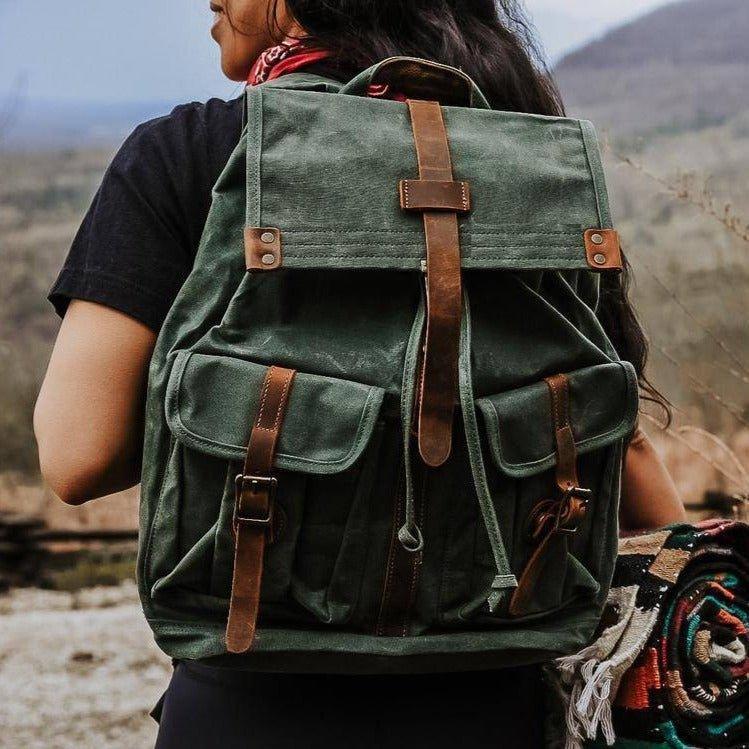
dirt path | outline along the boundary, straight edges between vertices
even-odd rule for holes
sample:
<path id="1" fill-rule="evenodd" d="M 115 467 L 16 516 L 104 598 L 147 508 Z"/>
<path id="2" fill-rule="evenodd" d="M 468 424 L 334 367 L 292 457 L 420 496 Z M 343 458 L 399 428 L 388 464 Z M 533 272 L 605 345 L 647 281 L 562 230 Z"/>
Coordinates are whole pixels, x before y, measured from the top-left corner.
<path id="1" fill-rule="evenodd" d="M 4 749 L 147 749 L 154 746 L 155 724 L 148 714 L 168 682 L 171 665 L 155 646 L 141 612 L 134 586 L 129 584 L 115 589 L 93 589 L 76 594 L 21 590 L 0 598 L 0 745 Z"/>

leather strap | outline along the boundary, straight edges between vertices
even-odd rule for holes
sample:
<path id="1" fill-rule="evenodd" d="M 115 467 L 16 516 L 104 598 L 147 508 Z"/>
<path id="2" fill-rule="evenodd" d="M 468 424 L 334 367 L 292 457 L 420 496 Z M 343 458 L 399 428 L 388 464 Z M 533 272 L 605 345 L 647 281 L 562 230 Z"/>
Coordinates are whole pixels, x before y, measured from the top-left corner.
<path id="1" fill-rule="evenodd" d="M 458 359 L 462 297 L 461 258 L 457 211 L 445 209 L 445 200 L 423 212 L 427 260 L 426 266 L 427 326 L 418 399 L 418 443 L 420 455 L 428 466 L 437 467 L 445 463 L 451 453 L 453 420 L 458 381 Z M 408 100 L 421 181 L 441 183 L 454 183 L 448 138 L 440 105 L 435 102 Z M 461 206 L 466 205 L 461 196 Z"/>
<path id="2" fill-rule="evenodd" d="M 542 610 L 545 606 L 539 599 L 541 592 L 541 582 L 548 571 L 566 565 L 570 538 L 585 515 L 590 491 L 580 488 L 577 470 L 577 452 L 570 419 L 569 394 L 569 381 L 567 375 L 559 374 L 545 379 L 551 398 L 551 411 L 556 447 L 556 483 L 560 494 L 559 498 L 540 501 L 534 509 L 529 520 L 531 539 L 538 545 L 525 567 L 510 603 L 509 612 L 515 617 L 531 614 L 538 608 Z"/>
<path id="3" fill-rule="evenodd" d="M 551 409 L 555 436 L 557 460 L 556 475 L 557 485 L 562 492 L 567 492 L 571 489 L 579 486 L 577 471 L 577 456 L 575 442 L 570 421 L 569 398 L 569 379 L 564 373 L 545 378 L 551 397 Z"/>
<path id="4" fill-rule="evenodd" d="M 278 440 L 295 374 L 294 370 L 273 366 L 268 369 L 262 390 L 259 410 L 250 437 L 243 470 L 236 478 L 236 495 L 233 525 L 235 540 L 235 553 L 232 586 L 226 634 L 226 646 L 229 653 L 244 653 L 252 647 L 255 636 L 259 604 L 265 546 L 273 526 L 273 506 L 277 479 L 272 474 Z"/>

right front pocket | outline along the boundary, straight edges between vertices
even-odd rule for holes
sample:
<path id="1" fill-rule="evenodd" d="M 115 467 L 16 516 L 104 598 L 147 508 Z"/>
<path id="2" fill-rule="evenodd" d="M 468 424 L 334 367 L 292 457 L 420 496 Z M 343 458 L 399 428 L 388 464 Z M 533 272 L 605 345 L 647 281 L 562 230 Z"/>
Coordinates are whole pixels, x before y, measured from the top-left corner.
<path id="1" fill-rule="evenodd" d="M 618 497 L 623 438 L 634 429 L 638 404 L 637 378 L 632 365 L 622 362 L 612 362 L 568 372 L 570 417 L 577 455 L 577 466 L 581 486 L 594 492 L 577 532 L 570 537 L 568 548 L 550 547 L 554 558 L 547 560 L 546 573 L 535 588 L 524 618 L 543 616 L 575 602 L 595 603 L 601 596 L 602 583 L 607 583 L 616 548 Z M 513 390 L 480 398 L 475 403 L 483 419 L 483 439 L 487 477 L 512 571 L 519 580 L 536 549 L 529 532 L 531 515 L 540 502 L 556 497 L 555 467 L 557 462 L 551 399 L 547 384 L 542 381 Z M 454 626 L 464 622 L 495 624 L 519 620 L 508 614 L 506 601 L 494 615 L 489 613 L 486 600 L 496 569 L 486 533 L 476 509 L 461 504 L 459 518 L 452 518 L 452 527 L 465 530 L 459 535 L 454 531 L 443 579 L 443 623 Z M 471 520 L 475 525 L 474 535 L 466 534 Z M 457 590 L 455 582 L 463 583 L 463 591 Z"/>
<path id="2" fill-rule="evenodd" d="M 285 620 L 340 624 L 348 620 L 356 607 L 367 551 L 367 528 L 371 492 L 375 482 L 382 431 L 379 416 L 384 397 L 384 389 L 351 381 L 298 372 L 293 383 L 277 449 L 276 541 L 267 548 L 261 594 L 261 617 L 280 623 Z M 241 471 L 250 432 L 260 407 L 261 392 L 268 366 L 238 358 L 181 351 L 175 358 L 166 395 L 166 420 L 175 441 L 150 535 L 160 553 L 147 555 L 145 568 L 155 601 L 171 609 L 225 615 L 230 594 L 234 547 L 232 523 L 234 504 L 234 476 Z"/>

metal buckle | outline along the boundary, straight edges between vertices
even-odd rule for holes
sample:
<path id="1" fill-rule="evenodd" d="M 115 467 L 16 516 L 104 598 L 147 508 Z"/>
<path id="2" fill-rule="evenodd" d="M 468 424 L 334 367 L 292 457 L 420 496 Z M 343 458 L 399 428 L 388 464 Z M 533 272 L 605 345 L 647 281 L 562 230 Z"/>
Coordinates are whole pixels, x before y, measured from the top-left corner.
<path id="1" fill-rule="evenodd" d="M 580 521 L 585 517 L 588 505 L 593 496 L 593 490 L 578 487 L 570 487 L 563 493 L 555 523 L 556 531 L 572 534 L 576 533 L 578 529 Z M 580 511 L 575 518 L 570 511 L 570 498 L 581 500 Z M 574 525 L 569 526 L 565 523 L 574 521 Z M 565 516 L 569 511 L 569 516 L 565 518 Z"/>
<path id="2" fill-rule="evenodd" d="M 276 477 L 244 475 L 240 473 L 235 478 L 235 491 L 234 522 L 235 527 L 241 524 L 255 525 L 265 527 L 270 527 L 273 519 L 273 510 L 278 481 Z M 266 487 L 268 492 L 268 511 L 266 517 L 258 518 L 240 514 L 239 507 L 241 494 L 245 487 L 248 482 L 252 491 L 256 491 L 260 487 Z"/>

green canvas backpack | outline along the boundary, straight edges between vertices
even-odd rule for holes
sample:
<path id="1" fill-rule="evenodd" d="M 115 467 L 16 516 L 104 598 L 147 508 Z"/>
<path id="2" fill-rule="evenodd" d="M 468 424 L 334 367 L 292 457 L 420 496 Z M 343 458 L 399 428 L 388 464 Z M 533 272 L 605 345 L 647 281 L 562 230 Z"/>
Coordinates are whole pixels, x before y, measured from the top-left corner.
<path id="1" fill-rule="evenodd" d="M 600 273 L 618 273 L 622 260 L 611 218 L 596 135 L 586 121 L 493 111 L 471 80 L 457 70 L 418 60 L 394 57 L 344 85 L 299 71 L 247 91 L 245 132 L 214 189 L 212 205 L 195 263 L 164 324 L 151 363 L 147 404 L 138 577 L 144 610 L 161 648 L 171 656 L 248 669 L 333 672 L 413 672 L 479 669 L 542 661 L 576 650 L 591 638 L 614 571 L 623 442 L 634 426 L 638 407 L 637 373 L 618 357 L 597 316 Z M 366 97 L 369 84 L 387 85 L 409 97 L 407 103 Z"/>

